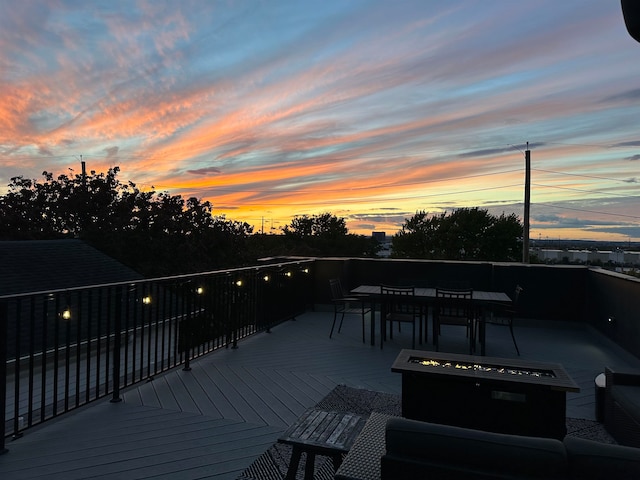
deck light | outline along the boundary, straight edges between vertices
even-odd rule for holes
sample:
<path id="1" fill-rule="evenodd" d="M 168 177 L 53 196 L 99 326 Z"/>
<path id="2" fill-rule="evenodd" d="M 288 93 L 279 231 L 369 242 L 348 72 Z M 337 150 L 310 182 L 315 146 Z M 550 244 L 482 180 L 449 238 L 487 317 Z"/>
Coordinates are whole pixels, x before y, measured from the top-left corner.
<path id="1" fill-rule="evenodd" d="M 152 304 L 151 303 L 151 296 L 147 295 L 145 295 L 142 299 L 142 303 L 146 305 Z"/>
<path id="2" fill-rule="evenodd" d="M 243 281 L 241 280 L 237 280 L 235 283 L 236 286 L 241 287 L 243 285 Z"/>
<path id="3" fill-rule="evenodd" d="M 269 282 L 270 278 L 271 277 L 267 274 L 266 273 L 263 277 L 263 281 L 268 282 Z"/>
<path id="4" fill-rule="evenodd" d="M 61 315 L 64 320 L 70 320 L 71 318 L 71 311 L 69 306 L 67 306 L 63 312 L 62 311 Z"/>
<path id="5" fill-rule="evenodd" d="M 202 295 L 204 292 L 204 288 L 200 286 L 201 287 L 197 287 L 196 292 L 198 295 Z"/>

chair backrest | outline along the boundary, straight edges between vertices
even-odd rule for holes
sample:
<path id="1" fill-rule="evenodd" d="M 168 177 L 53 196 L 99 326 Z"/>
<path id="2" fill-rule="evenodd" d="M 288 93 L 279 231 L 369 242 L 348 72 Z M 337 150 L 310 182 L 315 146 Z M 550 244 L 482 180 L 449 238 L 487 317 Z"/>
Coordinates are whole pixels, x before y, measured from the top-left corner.
<path id="1" fill-rule="evenodd" d="M 395 286 L 381 285 L 380 288 L 381 300 L 385 307 L 385 311 L 388 313 L 415 313 L 417 309 L 417 304 L 415 300 L 415 286 Z"/>
<path id="2" fill-rule="evenodd" d="M 518 304 L 519 298 L 521 293 L 524 289 L 519 285 L 517 285 L 515 289 L 514 296 L 512 300 L 512 303 L 514 307 Z"/>
<path id="3" fill-rule="evenodd" d="M 341 283 L 340 279 L 335 278 L 329 280 L 330 287 L 331 291 L 332 300 L 336 301 L 341 299 L 344 298 L 344 294 Z"/>
<path id="4" fill-rule="evenodd" d="M 415 297 L 415 287 L 411 286 L 396 286 L 380 285 L 380 291 L 381 295 L 385 296 L 386 295 L 391 295 L 397 297 Z"/>
<path id="5" fill-rule="evenodd" d="M 518 307 L 521 295 L 521 293 L 524 289 L 520 285 L 516 285 L 512 299 L 511 305 L 504 308 L 505 312 L 511 317 L 515 316 L 518 311 Z"/>
<path id="6" fill-rule="evenodd" d="M 440 323 L 465 324 L 473 317 L 473 307 L 472 302 L 473 294 L 473 290 L 469 288 L 459 289 L 444 288 L 436 287 L 436 299 L 434 312 Z"/>

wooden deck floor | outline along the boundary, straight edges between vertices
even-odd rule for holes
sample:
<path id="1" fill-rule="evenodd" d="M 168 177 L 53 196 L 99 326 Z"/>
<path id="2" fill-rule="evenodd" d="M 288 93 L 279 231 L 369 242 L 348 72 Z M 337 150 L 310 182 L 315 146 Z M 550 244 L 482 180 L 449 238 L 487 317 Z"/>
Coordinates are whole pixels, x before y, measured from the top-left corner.
<path id="1" fill-rule="evenodd" d="M 100 401 L 27 431 L 22 438 L 8 443 L 9 452 L 0 456 L 0 476 L 3 480 L 44 478 L 51 479 L 107 478 L 112 479 L 233 479 L 270 445 L 305 409 L 315 404 L 338 384 L 400 394 L 400 376 L 389 369 L 400 349 L 411 347 L 410 334 L 404 330 L 382 349 L 361 342 L 359 318 L 347 318 L 342 332 L 329 339 L 331 313 L 309 312 L 266 333 L 241 341 L 238 349 L 215 352 L 192 363 L 192 371 L 175 370 L 124 392 L 120 403 Z M 543 329 L 537 324 L 518 325 L 516 333 L 523 359 L 561 363 L 581 388 L 581 393 L 567 395 L 568 416 L 594 419 L 594 378 L 606 365 L 640 368 L 640 362 L 591 330 L 570 324 Z M 516 356 L 507 328 L 489 326 L 487 332 L 487 355 L 507 358 Z M 466 353 L 466 343 L 459 332 L 444 331 L 439 350 Z M 430 341 L 423 349 L 433 349 Z"/>

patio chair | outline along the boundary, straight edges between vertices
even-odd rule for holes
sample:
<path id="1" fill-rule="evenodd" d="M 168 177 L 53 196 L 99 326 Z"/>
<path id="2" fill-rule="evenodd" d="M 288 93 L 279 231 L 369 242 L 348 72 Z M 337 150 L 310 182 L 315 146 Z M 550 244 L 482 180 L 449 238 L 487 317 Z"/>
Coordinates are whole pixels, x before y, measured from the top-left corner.
<path id="1" fill-rule="evenodd" d="M 401 323 L 412 323 L 412 348 L 415 349 L 416 343 L 416 321 L 419 325 L 419 342 L 422 343 L 422 335 L 421 308 L 415 297 L 415 288 L 412 286 L 393 286 L 381 285 L 381 318 L 384 335 L 381 339 L 381 349 L 386 336 L 386 324 L 389 323 L 389 336 L 393 339 L 393 323 L 397 321 L 399 332 Z"/>
<path id="2" fill-rule="evenodd" d="M 436 287 L 436 298 L 433 313 L 433 341 L 437 352 L 439 348 L 439 337 L 441 333 L 441 325 L 465 326 L 466 334 L 469 339 L 469 349 L 470 355 L 475 349 L 475 312 L 472 301 L 473 291 L 471 288 L 465 288 L 457 289 Z"/>
<path id="3" fill-rule="evenodd" d="M 510 305 L 500 304 L 492 304 L 488 306 L 492 311 L 491 318 L 485 322 L 494 325 L 507 326 L 509 327 L 511 336 L 518 356 L 520 356 L 519 349 L 515 337 L 513 327 L 514 319 L 518 311 L 518 305 L 521 293 L 524 289 L 519 285 L 517 285 L 512 298 L 512 302 Z"/>
<path id="4" fill-rule="evenodd" d="M 363 344 L 365 341 L 365 315 L 371 311 L 371 308 L 365 305 L 368 300 L 368 296 L 356 295 L 352 295 L 345 292 L 339 279 L 329 279 L 332 301 L 334 308 L 334 314 L 333 321 L 329 337 L 331 338 L 335 327 L 338 315 L 341 315 L 338 331 L 340 334 L 345 315 L 360 315 L 362 320 L 362 336 Z"/>

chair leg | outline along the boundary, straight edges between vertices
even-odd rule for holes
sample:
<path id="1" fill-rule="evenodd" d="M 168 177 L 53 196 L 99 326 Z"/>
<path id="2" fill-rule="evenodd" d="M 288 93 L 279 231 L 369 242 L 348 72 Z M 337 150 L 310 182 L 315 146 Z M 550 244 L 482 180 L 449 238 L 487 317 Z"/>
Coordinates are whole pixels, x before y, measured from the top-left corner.
<path id="1" fill-rule="evenodd" d="M 338 330 L 338 333 L 340 333 L 342 327 L 345 314 L 346 313 L 342 312 L 342 315 Z"/>
<path id="2" fill-rule="evenodd" d="M 433 343 L 436 350 L 437 352 L 438 346 L 438 330 L 439 330 L 435 316 L 432 319 L 432 331 Z"/>
<path id="3" fill-rule="evenodd" d="M 519 348 L 518 347 L 515 337 L 513 329 L 513 324 L 512 326 L 513 321 L 511 320 L 510 319 L 509 324 L 510 331 L 518 356 L 520 356 Z"/>
<path id="4" fill-rule="evenodd" d="M 337 316 L 337 310 L 334 309 L 334 316 L 332 325 L 329 338 L 332 338 L 332 336 L 336 322 Z"/>
<path id="5" fill-rule="evenodd" d="M 414 349 L 415 351 L 416 345 L 416 332 L 415 317 L 414 320 L 412 323 L 413 328 L 412 331 L 412 349 Z"/>
<path id="6" fill-rule="evenodd" d="M 469 335 L 470 346 L 469 351 L 472 355 L 475 351 L 475 332 L 473 323 L 472 319 L 467 326 L 467 331 Z"/>
<path id="7" fill-rule="evenodd" d="M 422 309 L 421 312 L 421 325 L 423 326 L 423 330 L 424 336 L 423 340 L 425 344 L 428 343 L 428 307 L 424 307 L 424 317 L 422 314 Z"/>

